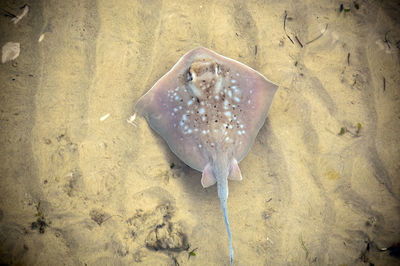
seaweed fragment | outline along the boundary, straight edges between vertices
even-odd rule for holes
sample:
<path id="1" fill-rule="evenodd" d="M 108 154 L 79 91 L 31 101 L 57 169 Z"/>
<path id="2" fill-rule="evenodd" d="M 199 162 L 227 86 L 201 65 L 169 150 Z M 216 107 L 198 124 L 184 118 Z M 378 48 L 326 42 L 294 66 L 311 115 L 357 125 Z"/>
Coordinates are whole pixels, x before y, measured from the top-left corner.
<path id="1" fill-rule="evenodd" d="M 296 35 L 295 38 L 297 42 L 298 42 L 301 47 L 302 49 L 303 47 L 303 45 L 300 41 Z"/>
<path id="2" fill-rule="evenodd" d="M 361 123 L 357 123 L 357 127 L 356 134 L 358 135 L 360 132 L 362 128 L 362 127 Z"/>
<path id="3" fill-rule="evenodd" d="M 296 41 L 300 46 L 302 48 L 306 45 L 307 45 L 315 41 L 323 36 L 328 27 L 328 24 L 326 24 L 325 28 L 321 33 L 321 34 L 316 37 L 310 41 L 309 41 L 304 44 L 301 42 L 298 36 L 294 35 L 294 37 Z M 284 32 L 286 36 L 292 43 L 293 44 L 295 43 L 291 37 L 289 35 L 286 30 L 286 21 L 291 19 L 292 18 L 288 18 L 288 14 L 286 10 L 285 9 L 284 15 L 284 19 L 283 26 Z"/>
<path id="4" fill-rule="evenodd" d="M 315 38 L 310 41 L 309 41 L 305 44 L 307 45 L 317 40 L 323 36 L 326 31 L 328 27 L 328 24 L 326 24 L 325 28 L 321 33 L 320 35 L 319 35 Z"/>
<path id="5" fill-rule="evenodd" d="M 284 22 L 284 26 L 283 26 L 285 34 L 287 37 L 292 43 L 293 45 L 294 43 L 294 42 L 287 33 L 286 30 L 286 25 L 287 15 L 288 15 L 286 10 L 285 9 Z"/>
<path id="6" fill-rule="evenodd" d="M 339 9 L 340 14 L 343 10 L 345 12 L 349 12 L 352 10 L 349 8 L 345 8 L 343 4 L 344 3 L 341 3 Z M 356 9 L 358 9 L 357 6 Z"/>
<path id="7" fill-rule="evenodd" d="M 383 78 L 383 89 L 384 93 L 386 89 L 386 80 L 384 76 Z"/>
<path id="8" fill-rule="evenodd" d="M 347 128 L 345 127 L 341 127 L 340 132 L 338 134 L 339 136 L 343 135 L 347 132 Z"/>
<path id="9" fill-rule="evenodd" d="M 188 251 L 188 259 L 190 259 L 190 257 L 198 255 L 194 252 L 199 248 L 195 248 L 190 251 Z"/>
<path id="10" fill-rule="evenodd" d="M 338 135 L 339 136 L 341 136 L 347 133 L 348 133 L 354 137 L 360 137 L 360 133 L 362 128 L 362 124 L 361 123 L 357 123 L 356 128 L 354 131 L 354 126 L 350 127 L 353 129 L 351 130 L 350 130 L 346 127 L 341 127 L 339 132 Z"/>
<path id="11" fill-rule="evenodd" d="M 46 221 L 46 219 L 42 211 L 41 204 L 41 202 L 39 201 L 36 207 L 37 211 L 35 215 L 37 217 L 36 221 L 31 223 L 31 229 L 33 230 L 38 229 L 38 230 L 40 234 L 44 234 L 45 232 L 46 227 L 50 226 L 49 225 Z"/>
<path id="12" fill-rule="evenodd" d="M 45 232 L 45 228 L 49 226 L 48 225 L 44 218 L 45 217 L 38 217 L 36 221 L 31 223 L 31 228 L 32 230 L 37 229 L 38 229 L 38 230 L 40 234 L 44 234 Z"/>
<path id="13" fill-rule="evenodd" d="M 309 251 L 305 245 L 304 241 L 302 237 L 302 235 L 300 235 L 299 239 L 301 246 L 305 252 L 306 260 L 309 256 Z"/>

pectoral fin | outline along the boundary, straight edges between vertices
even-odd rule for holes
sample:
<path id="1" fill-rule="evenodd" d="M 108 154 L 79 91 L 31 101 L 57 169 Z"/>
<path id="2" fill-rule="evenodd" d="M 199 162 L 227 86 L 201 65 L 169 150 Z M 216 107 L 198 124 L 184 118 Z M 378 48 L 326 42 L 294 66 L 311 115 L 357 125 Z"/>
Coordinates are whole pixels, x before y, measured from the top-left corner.
<path id="1" fill-rule="evenodd" d="M 241 181 L 242 180 L 242 176 L 241 171 L 238 164 L 237 160 L 233 158 L 231 164 L 231 169 L 229 174 L 228 179 L 237 181 Z"/>
<path id="2" fill-rule="evenodd" d="M 201 181 L 202 186 L 205 188 L 209 187 L 215 184 L 217 181 L 214 175 L 213 174 L 212 169 L 210 164 L 207 164 L 203 171 Z"/>

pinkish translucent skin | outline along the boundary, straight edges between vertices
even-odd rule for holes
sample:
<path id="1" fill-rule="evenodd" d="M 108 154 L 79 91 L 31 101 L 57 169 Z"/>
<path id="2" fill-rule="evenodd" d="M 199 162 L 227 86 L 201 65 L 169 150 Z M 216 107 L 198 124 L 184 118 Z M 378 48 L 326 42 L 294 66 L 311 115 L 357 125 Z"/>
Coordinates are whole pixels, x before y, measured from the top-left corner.
<path id="1" fill-rule="evenodd" d="M 162 77 L 145 95 L 140 98 L 135 107 L 136 111 L 145 116 L 151 127 L 164 138 L 173 152 L 190 167 L 200 171 L 216 156 L 215 150 L 218 149 L 239 162 L 243 159 L 249 150 L 259 130 L 263 125 L 275 93 L 278 87 L 258 72 L 239 62 L 223 56 L 205 48 L 199 47 L 188 52 L 175 64 L 173 68 Z M 186 134 L 178 130 L 182 112 L 188 109 L 192 111 L 187 104 L 192 98 L 184 89 L 188 87 L 186 78 L 188 70 L 193 62 L 203 60 L 212 60 L 229 72 L 225 74 L 222 84 L 227 87 L 237 86 L 240 90 L 240 111 L 236 116 L 241 122 L 241 128 L 234 127 L 229 131 L 230 141 L 225 141 L 221 136 L 222 132 L 214 133 L 213 129 L 220 129 L 214 126 L 206 128 L 203 124 L 197 125 L 199 131 Z M 206 114 L 214 119 L 216 109 L 206 108 Z M 172 100 L 176 88 L 180 88 L 176 94 L 183 102 Z M 173 109 L 179 107 L 181 104 L 182 109 L 172 116 Z M 205 134 L 200 134 L 205 128 L 212 131 Z M 230 100 L 230 104 L 237 103 L 226 95 Z M 223 112 L 221 103 L 217 108 Z M 243 134 L 237 135 L 239 129 Z M 214 147 L 209 147 L 210 143 L 214 144 Z M 235 83 L 231 84 L 233 78 Z M 198 106 L 197 111 L 202 106 Z M 233 130 L 235 134 L 231 134 Z"/>

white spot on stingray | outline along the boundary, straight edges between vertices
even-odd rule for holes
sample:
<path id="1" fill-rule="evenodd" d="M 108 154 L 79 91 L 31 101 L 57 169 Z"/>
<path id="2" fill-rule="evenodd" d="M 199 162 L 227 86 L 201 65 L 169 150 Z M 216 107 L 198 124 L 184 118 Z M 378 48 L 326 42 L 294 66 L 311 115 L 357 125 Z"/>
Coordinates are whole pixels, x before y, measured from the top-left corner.
<path id="1" fill-rule="evenodd" d="M 251 102 L 251 100 L 247 100 L 249 101 L 246 103 L 250 104 Z"/>
<path id="2" fill-rule="evenodd" d="M 231 124 L 228 126 L 230 130 L 231 128 L 232 130 L 233 126 Z"/>
<path id="3" fill-rule="evenodd" d="M 204 116 L 202 116 L 202 121 L 206 121 L 206 117 Z"/>
<path id="4" fill-rule="evenodd" d="M 202 134 L 206 134 L 207 133 L 206 130 L 202 130 Z"/>
<path id="5" fill-rule="evenodd" d="M 200 108 L 199 110 L 199 114 L 204 114 L 205 113 L 205 109 L 204 108 Z"/>
<path id="6" fill-rule="evenodd" d="M 187 115 L 183 114 L 185 115 L 182 115 L 182 120 L 185 121 L 187 120 Z"/>
<path id="7" fill-rule="evenodd" d="M 182 121 L 180 121 L 179 125 L 182 127 L 184 124 L 184 122 Z"/>
<path id="8" fill-rule="evenodd" d="M 236 82 L 236 80 L 232 79 L 231 82 L 233 84 L 237 83 Z"/>
<path id="9" fill-rule="evenodd" d="M 253 92 L 253 90 L 250 90 L 250 94 L 254 93 Z"/>
<path id="10" fill-rule="evenodd" d="M 239 102 L 240 102 L 240 98 L 238 97 L 234 97 L 234 101 Z"/>
<path id="11" fill-rule="evenodd" d="M 224 113 L 226 115 L 224 116 L 230 117 L 231 116 L 231 112 L 229 111 L 228 111 Z"/>
<path id="12" fill-rule="evenodd" d="M 235 75 L 239 77 L 241 75 L 239 73 L 235 73 L 237 74 Z"/>
<path id="13" fill-rule="evenodd" d="M 198 128 L 195 128 L 194 131 L 197 132 L 198 132 Z"/>
<path id="14" fill-rule="evenodd" d="M 241 131 L 238 131 L 238 135 L 241 135 L 242 134 Z"/>
<path id="15" fill-rule="evenodd" d="M 210 146 L 213 147 L 216 145 L 212 142 L 211 144 L 210 142 Z"/>
<path id="16" fill-rule="evenodd" d="M 193 101 L 191 100 L 190 99 L 187 103 L 188 106 L 192 105 Z"/>
<path id="17" fill-rule="evenodd" d="M 237 86 L 231 86 L 231 87 L 233 90 L 237 90 Z"/>
<path id="18" fill-rule="evenodd" d="M 175 96 L 175 100 L 179 100 L 179 96 Z"/>
<path id="19" fill-rule="evenodd" d="M 192 129 L 188 129 L 187 133 L 190 133 L 188 134 L 192 133 Z"/>
<path id="20" fill-rule="evenodd" d="M 228 93 L 228 95 L 231 99 L 232 95 L 232 91 L 229 90 Z"/>
<path id="21" fill-rule="evenodd" d="M 200 144 L 197 145 L 199 146 L 197 147 L 202 148 L 202 145 Z"/>
<path id="22" fill-rule="evenodd" d="M 175 116 L 175 113 L 173 112 L 172 111 L 171 116 Z"/>
<path id="23" fill-rule="evenodd" d="M 173 111 L 176 112 L 179 110 L 177 108 L 173 108 Z"/>
<path id="24" fill-rule="evenodd" d="M 182 106 L 177 107 L 180 109 L 178 110 L 182 110 Z"/>
<path id="25" fill-rule="evenodd" d="M 242 124 L 241 123 L 240 128 L 244 128 L 244 125 Z"/>
<path id="26" fill-rule="evenodd" d="M 229 101 L 228 100 L 224 100 L 224 104 L 225 106 L 229 105 Z"/>
<path id="27" fill-rule="evenodd" d="M 226 137 L 225 140 L 227 142 L 231 139 L 228 137 Z"/>
<path id="28" fill-rule="evenodd" d="M 188 129 L 188 125 L 185 125 L 184 128 L 184 130 L 187 130 Z"/>
<path id="29" fill-rule="evenodd" d="M 219 100 L 219 96 L 217 94 L 215 97 L 216 100 Z"/>
<path id="30" fill-rule="evenodd" d="M 179 87 L 177 87 L 176 86 L 175 91 L 178 91 L 179 89 Z"/>

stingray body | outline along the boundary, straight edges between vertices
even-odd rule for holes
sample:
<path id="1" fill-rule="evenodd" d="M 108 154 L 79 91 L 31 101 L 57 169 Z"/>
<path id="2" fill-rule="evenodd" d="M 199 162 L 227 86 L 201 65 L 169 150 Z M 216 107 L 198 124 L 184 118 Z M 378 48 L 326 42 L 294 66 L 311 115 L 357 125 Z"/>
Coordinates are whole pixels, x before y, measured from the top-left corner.
<path id="1" fill-rule="evenodd" d="M 228 180 L 241 180 L 242 176 L 238 164 L 246 155 L 265 120 L 274 95 L 278 87 L 258 72 L 243 64 L 232 59 L 225 57 L 203 47 L 199 47 L 190 51 L 183 56 L 168 73 L 163 76 L 145 95 L 140 98 L 135 107 L 136 111 L 144 116 L 152 128 L 161 135 L 175 154 L 190 167 L 202 172 L 201 184 L 206 188 L 217 183 L 218 192 L 223 212 L 229 239 L 230 261 L 233 262 L 233 254 L 232 241 L 227 212 Z"/>

